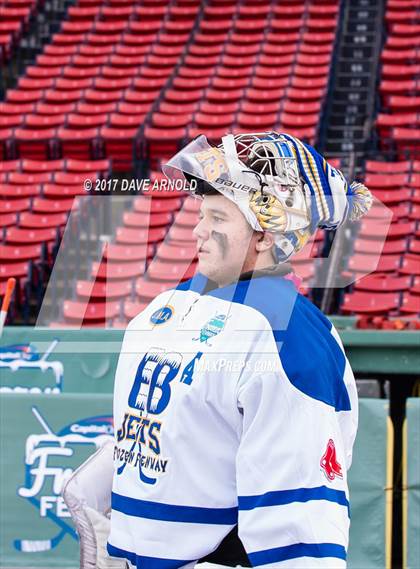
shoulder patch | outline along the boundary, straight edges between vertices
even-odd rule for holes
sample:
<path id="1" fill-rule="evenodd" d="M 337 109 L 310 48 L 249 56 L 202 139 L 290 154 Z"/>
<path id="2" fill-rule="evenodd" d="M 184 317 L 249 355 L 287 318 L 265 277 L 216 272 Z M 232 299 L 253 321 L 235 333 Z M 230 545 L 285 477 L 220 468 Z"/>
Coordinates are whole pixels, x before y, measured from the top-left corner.
<path id="1" fill-rule="evenodd" d="M 166 324 L 172 317 L 174 313 L 174 309 L 171 305 L 166 305 L 154 311 L 150 318 L 150 322 L 156 325 Z"/>

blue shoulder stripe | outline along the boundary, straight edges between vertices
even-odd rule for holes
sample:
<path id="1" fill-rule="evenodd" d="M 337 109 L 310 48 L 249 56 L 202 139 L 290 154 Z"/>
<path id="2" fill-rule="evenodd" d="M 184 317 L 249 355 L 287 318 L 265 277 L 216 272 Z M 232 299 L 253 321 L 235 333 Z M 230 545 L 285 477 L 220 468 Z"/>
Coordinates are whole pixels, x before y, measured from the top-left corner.
<path id="1" fill-rule="evenodd" d="M 133 565 L 139 569 L 178 569 L 195 560 L 178 560 L 158 558 L 137 555 L 136 553 L 118 548 L 112 545 L 108 541 L 107 546 L 107 551 L 110 556 L 129 560 Z"/>
<path id="2" fill-rule="evenodd" d="M 292 282 L 276 275 L 240 281 L 229 286 L 212 290 L 207 295 L 249 306 L 263 314 L 271 326 L 281 362 L 288 378 L 292 385 L 307 395 L 331 406 L 337 411 L 347 411 L 351 409 L 350 399 L 344 381 L 344 375 L 346 360 L 343 351 L 331 333 L 332 324 L 317 307 L 296 291 Z"/>
<path id="3" fill-rule="evenodd" d="M 321 558 L 331 557 L 346 560 L 346 550 L 342 545 L 331 543 L 297 543 L 292 545 L 255 552 L 247 554 L 253 567 L 304 557 Z"/>
<path id="4" fill-rule="evenodd" d="M 336 503 L 349 509 L 349 503 L 344 491 L 334 489 L 323 486 L 318 487 L 290 489 L 291 490 L 272 491 L 261 495 L 243 496 L 238 497 L 239 510 L 244 511 L 262 507 L 284 505 L 290 504 L 296 502 L 306 502 L 316 500 L 324 500 Z"/>
<path id="5" fill-rule="evenodd" d="M 237 508 L 209 508 L 177 505 L 173 505 L 156 502 L 141 500 L 121 495 L 113 492 L 111 499 L 111 505 L 112 509 L 127 515 L 142 518 L 176 522 L 208 524 L 225 525 L 233 525 L 237 523 Z"/>

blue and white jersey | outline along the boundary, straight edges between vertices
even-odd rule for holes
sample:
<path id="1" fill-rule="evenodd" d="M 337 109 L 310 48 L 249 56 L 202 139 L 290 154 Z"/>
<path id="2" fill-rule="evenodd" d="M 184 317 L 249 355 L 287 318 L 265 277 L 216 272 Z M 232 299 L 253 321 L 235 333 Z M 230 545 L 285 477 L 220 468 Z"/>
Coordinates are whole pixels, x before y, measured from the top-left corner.
<path id="1" fill-rule="evenodd" d="M 126 558 L 139 569 L 172 569 L 194 567 L 196 561 L 213 552 L 235 524 L 252 565 L 267 568 L 345 568 L 349 526 L 349 502 L 347 478 L 357 426 L 357 396 L 354 378 L 336 330 L 319 310 L 298 293 L 290 280 L 274 275 L 248 279 L 203 294 L 208 280 L 199 273 L 190 281 L 160 295 L 127 327 L 116 373 L 114 401 L 115 441 L 111 526 L 108 548 L 110 555 Z"/>

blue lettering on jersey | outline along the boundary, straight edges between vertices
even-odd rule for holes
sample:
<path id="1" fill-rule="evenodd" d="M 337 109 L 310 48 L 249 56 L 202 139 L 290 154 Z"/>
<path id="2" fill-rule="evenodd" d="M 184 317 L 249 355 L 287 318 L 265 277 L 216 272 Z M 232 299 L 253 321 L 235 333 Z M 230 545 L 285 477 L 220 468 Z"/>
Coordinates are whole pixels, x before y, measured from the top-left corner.
<path id="1" fill-rule="evenodd" d="M 194 357 L 185 367 L 182 373 L 181 377 L 180 382 L 189 385 L 191 385 L 195 368 L 195 363 L 200 360 L 200 359 L 203 354 L 203 352 L 197 352 L 197 353 Z"/>
<path id="2" fill-rule="evenodd" d="M 133 441 L 129 450 L 115 446 L 114 459 L 122 463 L 117 467 L 117 474 L 122 475 L 128 463 L 137 468 L 141 482 L 149 484 L 156 484 L 157 478 L 146 475 L 144 469 L 162 474 L 166 473 L 168 460 L 160 457 L 161 450 L 160 437 L 162 424 L 158 421 L 153 421 L 142 413 L 157 415 L 163 412 L 169 404 L 171 393 L 170 384 L 178 374 L 182 361 L 182 355 L 176 352 L 170 353 L 158 348 L 153 348 L 153 351 L 147 352 L 139 363 L 133 385 L 128 398 L 128 405 L 138 413 L 125 412 L 121 427 L 117 432 L 116 437 L 118 442 L 129 440 Z M 200 360 L 203 352 L 197 352 L 193 359 L 185 366 L 180 375 L 180 382 L 191 386 L 195 369 L 195 363 Z M 146 454 L 145 446 L 149 448 L 156 457 Z"/>
<path id="3" fill-rule="evenodd" d="M 117 441 L 120 442 L 125 439 L 134 441 L 140 444 L 145 444 L 156 454 L 160 454 L 160 442 L 158 438 L 158 435 L 161 429 L 161 423 L 158 421 L 152 421 L 146 417 L 134 415 L 126 412 L 121 427 L 117 432 Z"/>
<path id="4" fill-rule="evenodd" d="M 179 370 L 182 360 L 182 356 L 177 352 L 169 353 L 156 351 L 146 353 L 139 364 L 133 386 L 130 393 L 128 401 L 129 406 L 140 411 L 146 411 L 153 414 L 158 414 L 162 413 L 169 403 L 171 391 L 170 387 L 170 383 L 176 376 Z"/>

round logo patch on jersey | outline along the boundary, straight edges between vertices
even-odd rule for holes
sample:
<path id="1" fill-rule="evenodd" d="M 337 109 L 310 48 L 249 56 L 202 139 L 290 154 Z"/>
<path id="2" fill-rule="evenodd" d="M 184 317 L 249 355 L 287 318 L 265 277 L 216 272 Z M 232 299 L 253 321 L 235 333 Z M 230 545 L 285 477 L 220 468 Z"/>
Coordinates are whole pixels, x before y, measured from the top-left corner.
<path id="1" fill-rule="evenodd" d="M 174 313 L 174 309 L 173 307 L 169 305 L 165 305 L 157 310 L 151 315 L 150 320 L 153 324 L 159 325 L 164 324 L 172 317 Z"/>

